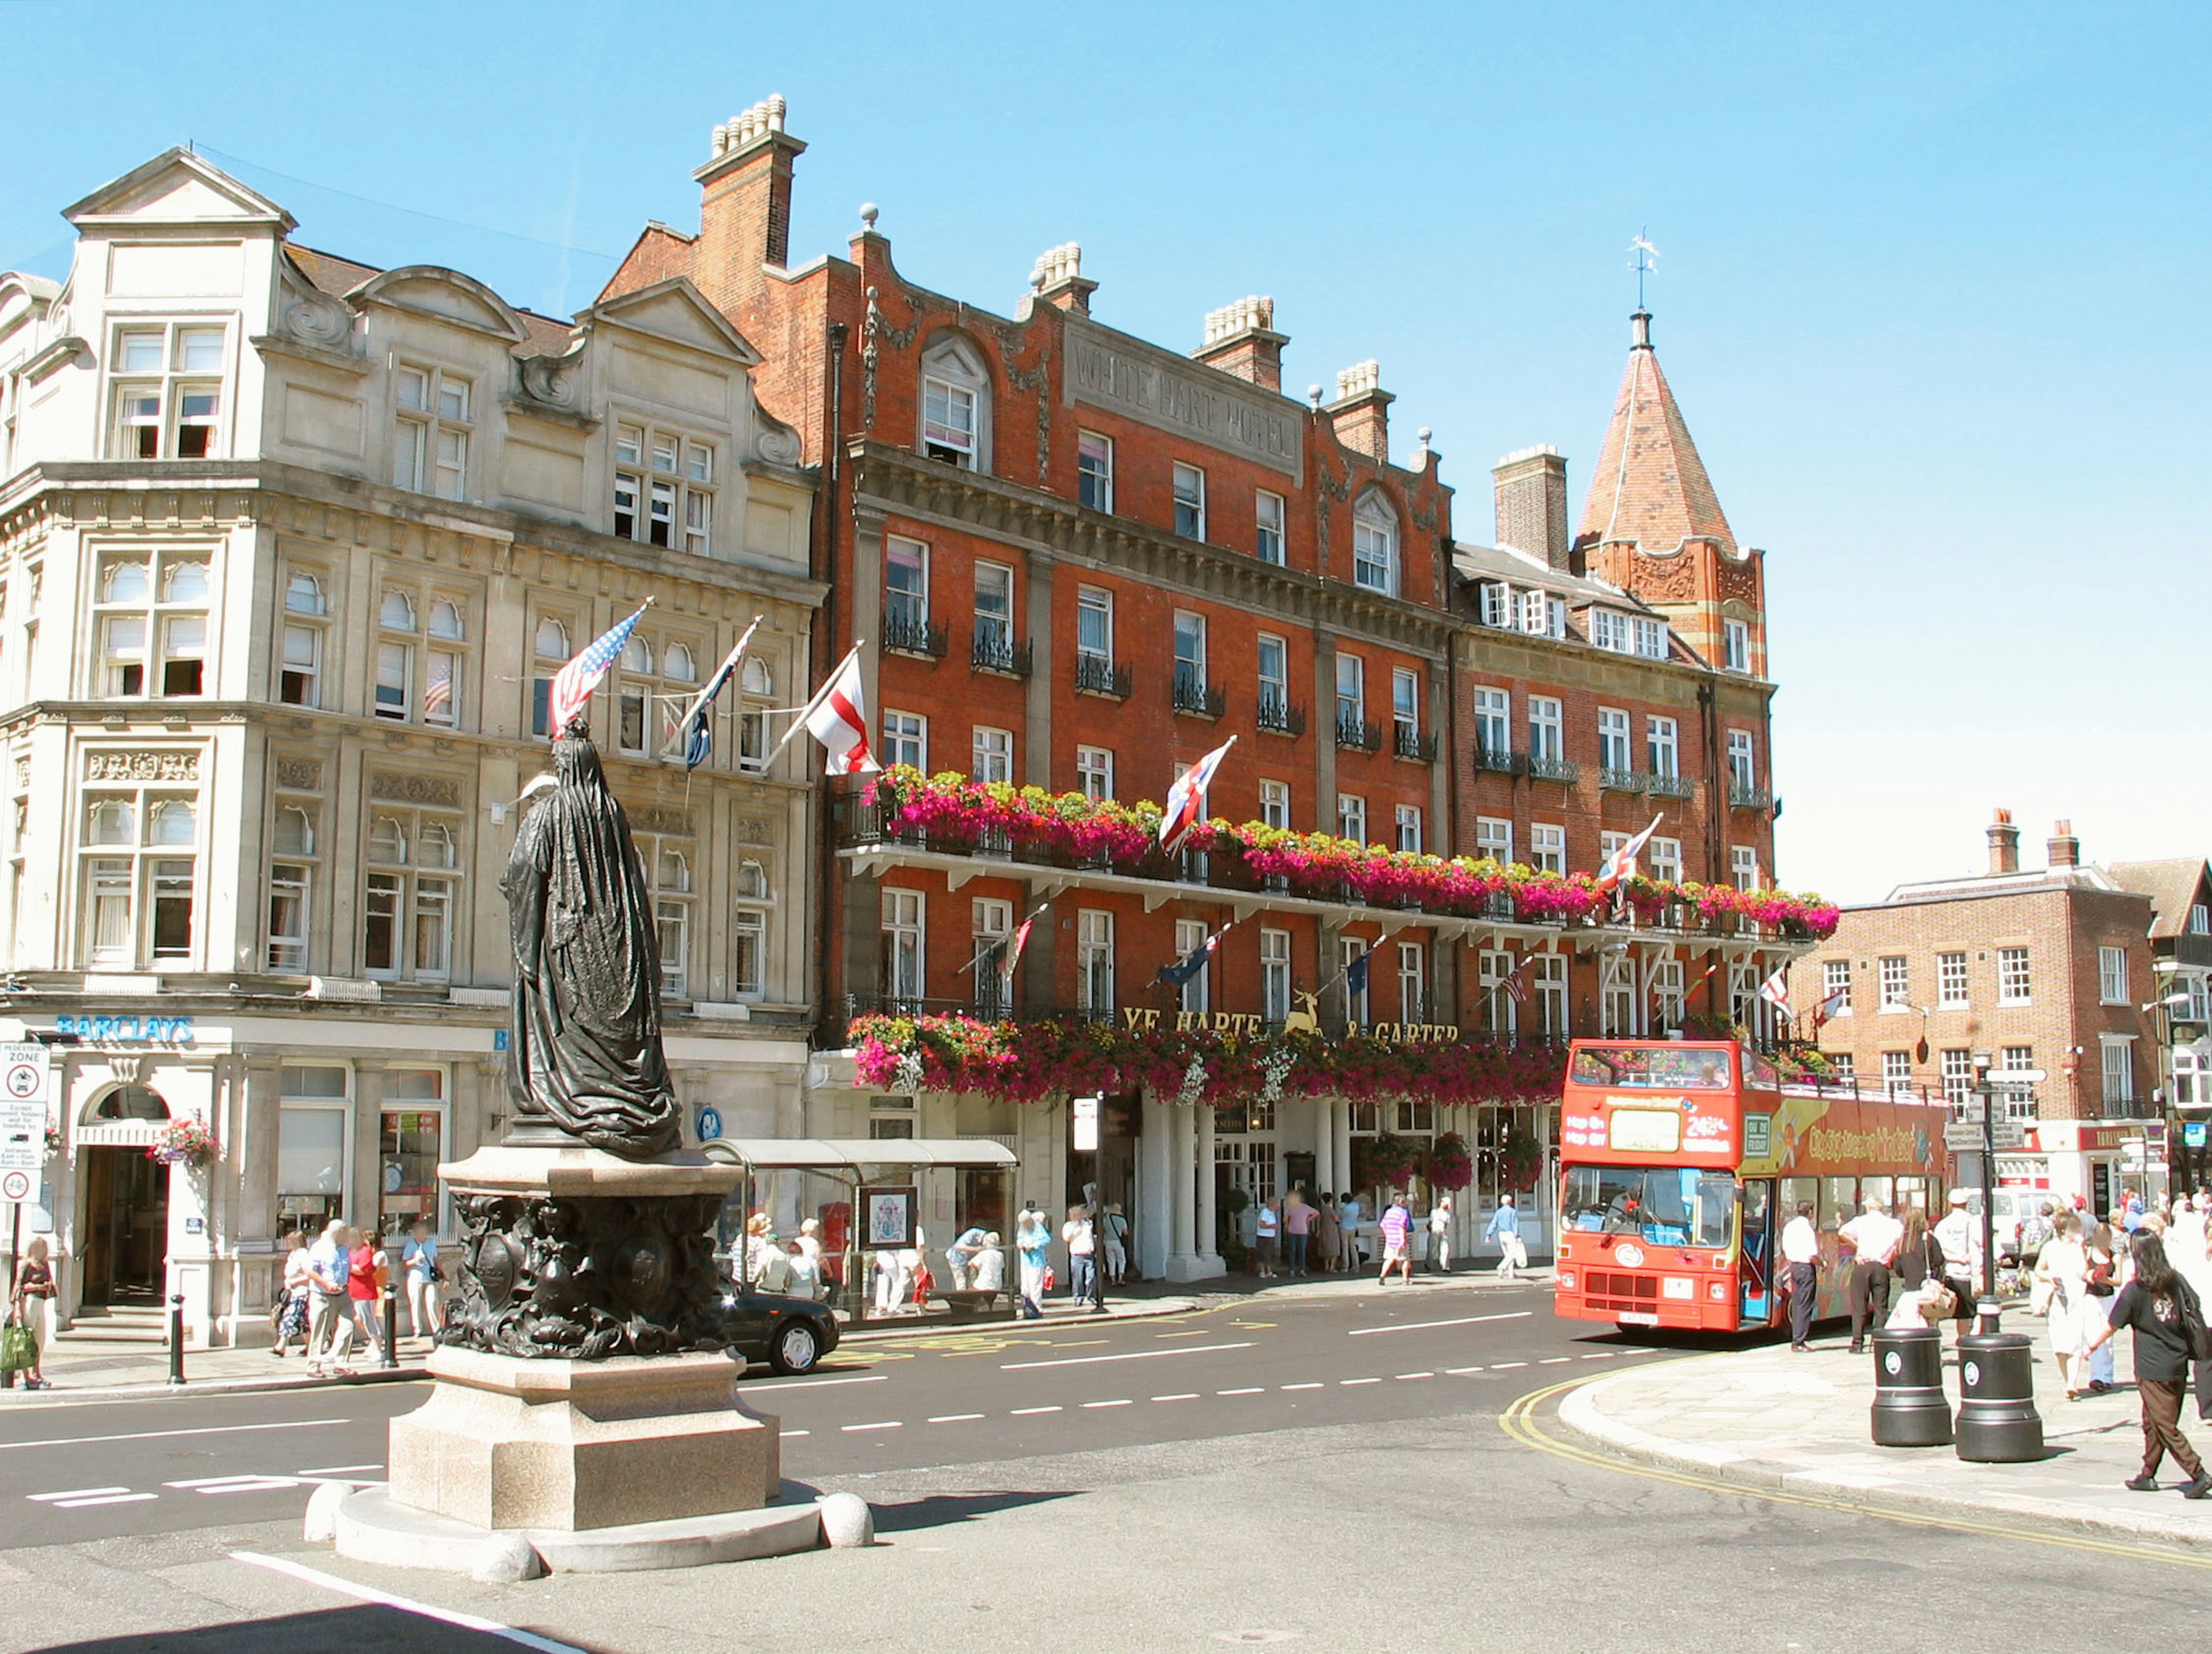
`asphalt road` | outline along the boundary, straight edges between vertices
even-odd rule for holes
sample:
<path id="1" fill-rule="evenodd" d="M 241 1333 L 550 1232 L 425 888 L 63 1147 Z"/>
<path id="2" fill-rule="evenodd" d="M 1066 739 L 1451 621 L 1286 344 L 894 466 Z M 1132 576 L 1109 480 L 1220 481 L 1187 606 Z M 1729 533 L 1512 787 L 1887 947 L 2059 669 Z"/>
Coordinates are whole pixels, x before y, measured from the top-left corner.
<path id="1" fill-rule="evenodd" d="M 1298 1645 L 1381 1652 L 1622 1649 L 1686 1653 L 2023 1649 L 2090 1626 L 2149 1644 L 2203 1641 L 2203 1590 L 2212 1572 L 2127 1546 L 1896 1519 L 1595 1462 L 1547 1441 L 1546 1391 L 1574 1377 L 1652 1356 L 1611 1331 L 1553 1320 L 1540 1291 L 1424 1292 L 1324 1303 L 1237 1304 L 1200 1317 L 949 1335 L 856 1349 L 809 1382 L 757 1381 L 752 1403 L 777 1413 L 788 1476 L 822 1488 L 853 1487 L 878 1510 L 883 1545 L 664 1575 L 559 1577 L 509 1588 L 451 1576 L 399 1575 L 302 1547 L 300 1474 L 380 1460 L 381 1420 L 413 1403 L 404 1386 L 19 1410 L 0 1417 L 0 1649 L 380 1654 L 384 1648 L 823 1654 L 823 1650 L 994 1650 L 1052 1642 L 1118 1651 Z M 151 1495 L 112 1505 L 32 1498 L 106 1486 Z M 262 1475 L 300 1484 L 221 1493 L 219 1477 Z"/>

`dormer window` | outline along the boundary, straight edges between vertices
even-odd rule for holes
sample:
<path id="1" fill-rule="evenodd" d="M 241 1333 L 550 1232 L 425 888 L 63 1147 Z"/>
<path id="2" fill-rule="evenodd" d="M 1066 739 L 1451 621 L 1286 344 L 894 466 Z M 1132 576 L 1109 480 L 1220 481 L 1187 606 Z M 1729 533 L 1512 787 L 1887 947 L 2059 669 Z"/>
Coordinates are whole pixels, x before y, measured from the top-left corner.
<path id="1" fill-rule="evenodd" d="M 1668 656 L 1668 625 L 1663 620 L 1637 617 L 1633 623 L 1634 653 L 1643 658 L 1663 660 Z"/>
<path id="2" fill-rule="evenodd" d="M 1508 628 L 1513 624 L 1512 593 L 1509 586 L 1500 581 L 1481 581 L 1477 584 L 1480 623 L 1494 628 Z"/>
<path id="3" fill-rule="evenodd" d="M 112 356 L 112 451 L 115 458 L 141 459 L 209 458 L 218 453 L 226 333 L 223 325 L 176 324 L 129 326 L 118 331 Z"/>
<path id="4" fill-rule="evenodd" d="M 980 354 L 964 338 L 947 333 L 930 344 L 921 361 L 921 450 L 927 457 L 964 470 L 988 470 L 989 386 L 988 374 Z"/>
<path id="5" fill-rule="evenodd" d="M 1353 532 L 1355 584 L 1369 590 L 1393 597 L 1399 592 L 1399 535 L 1396 513 L 1386 496 L 1371 489 L 1362 495 L 1355 508 Z"/>
<path id="6" fill-rule="evenodd" d="M 395 371 L 393 396 L 398 413 L 394 427 L 393 482 L 399 488 L 459 501 L 465 497 L 471 393 L 471 381 L 432 366 L 403 365 Z"/>

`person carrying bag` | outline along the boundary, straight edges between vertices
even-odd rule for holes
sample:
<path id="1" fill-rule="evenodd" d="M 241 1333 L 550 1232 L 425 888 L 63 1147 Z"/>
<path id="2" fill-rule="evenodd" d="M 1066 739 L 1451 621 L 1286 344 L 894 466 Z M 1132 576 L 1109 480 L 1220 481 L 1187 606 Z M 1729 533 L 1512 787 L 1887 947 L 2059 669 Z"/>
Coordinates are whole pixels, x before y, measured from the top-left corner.
<path id="1" fill-rule="evenodd" d="M 11 1383 L 15 1373 L 22 1372 L 26 1389 L 52 1389 L 41 1371 L 40 1335 L 43 1326 L 46 1303 L 56 1295 L 46 1237 L 35 1235 L 28 1239 L 12 1286 L 9 1317 L 4 1329 L 0 1329 L 0 1371 L 4 1371 Z"/>

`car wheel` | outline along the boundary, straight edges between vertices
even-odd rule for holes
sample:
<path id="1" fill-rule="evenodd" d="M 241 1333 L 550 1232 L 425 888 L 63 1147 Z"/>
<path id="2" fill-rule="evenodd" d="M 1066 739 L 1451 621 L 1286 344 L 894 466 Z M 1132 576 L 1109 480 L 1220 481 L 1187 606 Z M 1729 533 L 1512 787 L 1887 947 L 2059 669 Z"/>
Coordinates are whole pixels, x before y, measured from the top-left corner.
<path id="1" fill-rule="evenodd" d="M 794 1317 L 772 1335 L 769 1363 L 776 1372 L 787 1376 L 808 1373 L 817 1365 L 820 1353 L 820 1335 L 810 1321 Z"/>

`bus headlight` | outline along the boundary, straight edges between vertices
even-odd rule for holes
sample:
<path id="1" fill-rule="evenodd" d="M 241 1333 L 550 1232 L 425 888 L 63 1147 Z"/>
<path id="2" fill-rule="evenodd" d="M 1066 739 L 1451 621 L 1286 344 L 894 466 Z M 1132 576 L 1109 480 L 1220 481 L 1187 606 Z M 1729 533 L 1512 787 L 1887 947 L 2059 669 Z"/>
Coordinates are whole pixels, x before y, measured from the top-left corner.
<path id="1" fill-rule="evenodd" d="M 1727 1302 L 1727 1282 L 1715 1280 L 1708 1284 L 1708 1292 L 1711 1300 L 1718 1303 Z"/>
<path id="2" fill-rule="evenodd" d="M 1577 1290 L 1576 1274 L 1571 1271 L 1565 1271 L 1557 1274 L 1557 1285 L 1561 1291 L 1571 1292 Z"/>

